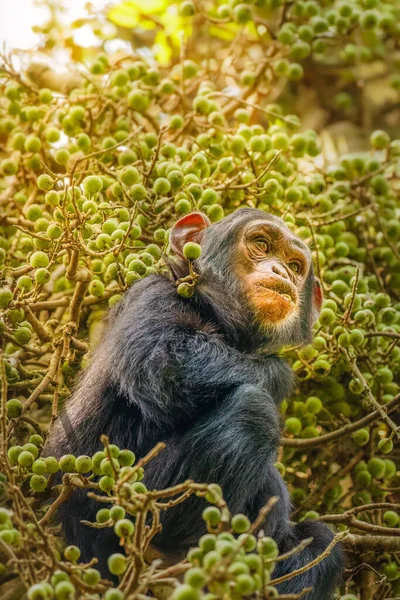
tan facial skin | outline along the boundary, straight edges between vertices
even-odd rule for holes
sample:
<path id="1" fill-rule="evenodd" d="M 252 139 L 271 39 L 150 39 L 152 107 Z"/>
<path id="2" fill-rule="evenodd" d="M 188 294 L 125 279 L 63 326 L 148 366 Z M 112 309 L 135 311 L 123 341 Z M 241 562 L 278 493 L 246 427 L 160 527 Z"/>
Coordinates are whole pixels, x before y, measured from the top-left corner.
<path id="1" fill-rule="evenodd" d="M 248 225 L 244 230 L 242 239 L 239 245 L 238 273 L 243 283 L 250 306 L 256 315 L 258 322 L 267 326 L 282 324 L 289 317 L 299 312 L 300 304 L 300 295 L 306 281 L 311 265 L 311 257 L 310 252 L 306 245 L 291 233 L 287 228 L 275 223 L 267 221 L 256 221 Z"/>

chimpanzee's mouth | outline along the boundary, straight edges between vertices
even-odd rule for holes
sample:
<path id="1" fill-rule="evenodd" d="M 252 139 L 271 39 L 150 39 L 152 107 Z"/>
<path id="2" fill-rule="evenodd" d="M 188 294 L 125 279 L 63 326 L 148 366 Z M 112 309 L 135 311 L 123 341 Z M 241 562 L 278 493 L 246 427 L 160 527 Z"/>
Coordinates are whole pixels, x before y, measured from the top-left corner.
<path id="1" fill-rule="evenodd" d="M 281 291 L 272 289 L 270 288 L 266 288 L 270 291 L 287 300 L 291 303 L 294 304 L 295 302 L 293 295 L 286 292 Z"/>
<path id="2" fill-rule="evenodd" d="M 281 286 L 283 285 L 276 286 L 272 286 L 270 283 L 262 286 L 265 291 L 268 291 L 278 295 L 294 304 L 296 303 L 297 299 L 296 295 L 292 289 L 288 285 Z"/>
<path id="3" fill-rule="evenodd" d="M 278 291 L 279 295 L 280 295 L 284 298 L 288 300 L 293 303 L 294 301 L 292 297 L 288 294 L 284 293 L 279 293 Z"/>

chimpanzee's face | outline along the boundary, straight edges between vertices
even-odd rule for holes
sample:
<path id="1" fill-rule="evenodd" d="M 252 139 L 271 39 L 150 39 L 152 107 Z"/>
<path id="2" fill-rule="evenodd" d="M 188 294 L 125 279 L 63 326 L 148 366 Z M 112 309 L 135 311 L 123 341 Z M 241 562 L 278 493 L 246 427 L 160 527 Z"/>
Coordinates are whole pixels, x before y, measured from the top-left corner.
<path id="1" fill-rule="evenodd" d="M 269 327 L 284 324 L 299 315 L 302 293 L 312 266 L 311 256 L 309 248 L 287 228 L 283 222 L 264 220 L 257 220 L 249 223 L 245 226 L 239 248 L 239 254 L 236 262 L 239 276 L 244 284 L 244 290 L 251 309 L 260 325 Z"/>

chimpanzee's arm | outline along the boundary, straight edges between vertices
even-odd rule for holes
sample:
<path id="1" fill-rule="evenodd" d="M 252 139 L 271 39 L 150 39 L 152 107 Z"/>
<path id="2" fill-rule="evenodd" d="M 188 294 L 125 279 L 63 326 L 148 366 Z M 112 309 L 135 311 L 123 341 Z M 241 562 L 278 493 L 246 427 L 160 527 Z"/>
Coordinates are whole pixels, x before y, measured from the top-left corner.
<path id="1" fill-rule="evenodd" d="M 255 519 L 259 510 L 272 495 L 280 496 L 280 501 L 273 511 L 270 533 L 281 537 L 288 526 L 290 504 L 286 487 L 280 475 L 273 465 L 276 458 L 280 430 L 278 414 L 272 398 L 265 391 L 246 383 L 226 394 L 212 411 L 202 417 L 182 434 L 176 434 L 166 440 L 166 449 L 146 466 L 145 483 L 151 488 L 160 489 L 174 485 L 188 479 L 204 483 L 215 482 L 221 485 L 230 510 L 234 513 L 244 513 Z M 194 543 L 204 527 L 199 514 L 204 504 L 193 500 L 189 511 L 180 507 L 168 512 L 163 519 L 163 533 L 158 538 L 159 546 L 172 547 L 181 541 Z"/>

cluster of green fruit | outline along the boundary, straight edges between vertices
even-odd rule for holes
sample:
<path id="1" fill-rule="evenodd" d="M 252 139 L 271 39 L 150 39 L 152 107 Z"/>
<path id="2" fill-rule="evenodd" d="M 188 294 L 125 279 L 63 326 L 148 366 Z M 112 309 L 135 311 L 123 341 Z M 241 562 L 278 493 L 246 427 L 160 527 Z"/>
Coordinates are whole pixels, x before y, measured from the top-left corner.
<path id="1" fill-rule="evenodd" d="M 190 550 L 187 557 L 192 566 L 186 571 L 183 583 L 177 586 L 172 595 L 173 600 L 187 600 L 201 598 L 216 600 L 226 593 L 233 599 L 247 597 L 269 583 L 279 551 L 276 543 L 271 537 L 255 537 L 250 531 L 251 523 L 245 515 L 237 514 L 230 519 L 230 531 L 218 532 L 223 519 L 223 512 L 216 504 L 222 500 L 222 489 L 216 485 L 210 485 L 204 497 L 213 504 L 204 509 L 203 516 L 209 532 L 201 537 L 197 546 Z M 117 504 L 114 497 L 110 497 L 110 507 L 98 509 L 95 522 L 102 527 L 112 527 L 116 535 L 121 538 L 121 545 L 130 544 L 135 530 L 134 517 L 140 509 L 138 502 L 147 494 L 146 486 L 140 481 L 144 474 L 143 467 L 133 467 L 135 460 L 134 452 L 119 449 L 116 445 L 108 444 L 103 451 L 96 452 L 92 457 L 65 455 L 58 460 L 53 457 L 40 458 L 40 451 L 44 442 L 40 435 L 34 434 L 24 446 L 10 446 L 8 456 L 12 471 L 18 480 L 24 481 L 30 474 L 30 487 L 35 492 L 43 492 L 47 483 L 45 475 L 61 471 L 92 482 L 96 475 L 100 490 L 108 494 L 113 489 L 122 504 Z M 31 585 L 27 593 L 28 600 L 73 600 L 79 596 L 81 586 L 87 593 L 93 585 L 93 594 L 98 594 L 102 584 L 100 572 L 96 568 L 79 564 L 80 550 L 77 546 L 72 545 L 54 553 L 60 569 L 55 571 L 48 580 Z M 11 511 L 0 508 L 0 539 L 17 552 L 21 544 L 21 534 L 13 525 Z M 108 557 L 108 567 L 111 575 L 122 576 L 126 571 L 131 561 L 129 554 L 115 553 Z M 125 596 L 123 589 L 104 589 L 103 600 L 123 600 Z M 29 523 L 31 541 L 35 544 L 36 526 Z M 275 598 L 277 592 L 271 585 L 265 589 Z M 128 502 L 133 496 L 137 499 L 136 506 Z M 127 506 L 127 511 L 122 505 L 125 501 Z M 5 565 L 0 567 L 5 573 Z"/>
<path id="2" fill-rule="evenodd" d="M 143 493 L 147 490 L 142 483 L 138 483 L 143 477 L 143 468 L 131 469 L 135 461 L 135 454 L 129 450 L 121 450 L 114 445 L 108 446 L 108 451 L 99 451 L 92 457 L 84 455 L 76 457 L 70 454 L 64 455 L 58 460 L 52 456 L 44 458 L 39 457 L 39 451 L 43 444 L 43 440 L 40 435 L 34 434 L 29 438 L 29 442 L 23 445 L 11 445 L 8 450 L 8 457 L 12 465 L 18 465 L 24 477 L 26 472 L 31 473 L 30 486 L 34 492 L 40 492 L 46 489 L 48 482 L 46 475 L 54 474 L 60 471 L 66 473 L 74 473 L 88 476 L 89 472 L 100 476 L 99 487 L 103 492 L 110 492 L 113 488 L 118 477 L 123 478 L 133 484 L 132 489 L 137 493 Z M 14 399 L 7 401 L 7 409 L 14 408 L 19 401 Z"/>
<path id="3" fill-rule="evenodd" d="M 12 157 L 0 163 L 5 182 L 24 166 L 36 170 L 23 161 L 42 151 L 48 172 L 38 175 L 34 201 L 23 181 L 13 195 L 14 206 L 23 216 L 10 216 L 2 228 L 2 262 L 22 274 L 0 290 L 0 307 L 7 308 L 6 319 L 17 345 L 30 342 L 31 330 L 24 317 L 23 302 L 34 302 L 50 282 L 55 292 L 70 291 L 72 278 L 59 273 L 58 264 L 70 265 L 72 246 L 79 248 L 80 264 L 90 268 L 92 279 L 88 290 L 94 297 L 107 298 L 110 306 L 118 302 L 124 289 L 143 276 L 163 270 L 162 252 L 167 248 L 170 211 L 177 216 L 201 209 L 213 222 L 223 218 L 224 214 L 242 206 L 255 206 L 261 209 L 285 214 L 286 223 L 305 239 L 316 242 L 318 263 L 331 290 L 331 298 L 320 317 L 321 325 L 333 326 L 338 303 L 351 303 L 360 308 L 373 302 L 372 297 L 359 295 L 353 304 L 351 290 L 357 263 L 366 261 L 367 249 L 359 243 L 359 229 L 374 212 L 375 205 L 382 209 L 380 243 L 371 254 L 378 267 L 384 268 L 391 287 L 396 291 L 400 287 L 399 260 L 393 248 L 399 232 L 394 191 L 384 171 L 399 155 L 399 141 L 391 141 L 386 132 L 378 131 L 371 136 L 372 156 L 350 156 L 322 174 L 316 171 L 304 177 L 299 165 L 301 160 L 319 155 L 319 141 L 314 131 L 298 132 L 300 121 L 293 115 L 283 115 L 279 105 L 267 107 L 268 125 L 249 125 L 251 109 L 239 108 L 234 113 L 234 127 L 224 131 L 226 119 L 220 105 L 212 99 L 215 86 L 211 81 L 199 81 L 192 103 L 197 134 L 189 144 L 183 131 L 187 121 L 179 115 L 165 116 L 153 102 L 163 95 L 173 96 L 176 88 L 175 80 L 148 83 L 146 63 L 136 61 L 129 67 L 112 72 L 105 102 L 115 102 L 118 111 L 125 113 L 111 127 L 114 131 L 110 134 L 107 121 L 98 120 L 90 146 L 81 142 L 88 137 L 88 107 L 92 92 L 98 89 L 93 81 L 70 95 L 71 109 L 54 111 L 54 122 L 43 125 L 43 89 L 38 94 L 39 107 L 33 119 L 28 119 L 32 101 L 27 89 L 11 81 L 6 88 L 6 97 L 18 97 L 22 110 L 12 119 L 7 119 L 6 133 Z M 371 208 L 356 217 L 322 226 L 315 236 L 300 212 L 296 226 L 293 212 L 312 211 L 322 218 L 341 209 L 360 210 L 359 188 L 371 199 Z M 132 141 L 129 131 L 140 117 L 147 119 L 150 109 L 158 113 L 163 130 L 137 133 Z M 398 327 L 396 307 L 387 306 L 381 319 L 383 325 Z M 360 285 L 365 293 L 379 291 L 381 281 L 372 273 Z M 86 157 L 98 174 L 82 177 L 79 167 Z M 201 72 L 196 64 L 186 60 L 186 77 L 197 77 Z M 327 363 L 321 357 L 315 372 L 328 373 Z M 5 255 L 13 241 L 18 243 L 10 263 Z M 362 334 L 358 331 L 352 334 L 350 343 L 362 344 Z M 65 148 L 57 148 L 61 134 L 69 137 Z M 373 324 L 364 312 L 357 315 L 358 321 Z M 116 85 L 127 89 L 127 95 L 115 90 Z M 339 343 L 348 343 L 344 330 Z M 71 183 L 65 184 L 65 176 L 72 173 Z M 147 98 L 146 107 L 140 103 L 139 98 Z M 55 269 L 59 276 L 50 280 Z"/>
<path id="4" fill-rule="evenodd" d="M 232 533 L 224 532 L 217 534 L 209 533 L 202 536 L 198 542 L 198 546 L 190 550 L 187 557 L 192 566 L 185 574 L 183 584 L 177 587 L 172 596 L 173 600 L 197 600 L 201 598 L 208 600 L 216 600 L 227 595 L 234 600 L 250 596 L 263 587 L 267 596 L 276 597 L 277 592 L 273 586 L 268 586 L 275 564 L 275 560 L 279 554 L 277 544 L 272 538 L 266 537 L 257 538 L 249 532 L 251 522 L 243 515 L 235 515 L 231 520 Z M 215 525 L 221 521 L 221 512 L 215 507 L 207 507 L 203 513 L 203 517 L 209 526 Z M 205 594 L 201 593 L 204 587 L 209 591 Z M 239 534 L 235 539 L 234 533 Z"/>
<path id="5" fill-rule="evenodd" d="M 216 27 L 219 22 L 222 27 L 229 22 L 231 26 L 235 23 L 238 28 L 247 26 L 249 37 L 261 45 L 277 44 L 277 49 L 271 62 L 273 77 L 278 78 L 287 77 L 290 82 L 302 79 L 304 72 L 304 65 L 309 68 L 310 58 L 316 67 L 339 65 L 345 70 L 344 81 L 348 84 L 356 79 L 360 64 L 385 59 L 391 66 L 391 86 L 398 91 L 400 84 L 400 58 L 398 54 L 391 55 L 390 45 L 389 41 L 400 36 L 398 21 L 400 15 L 399 8 L 395 2 L 381 2 L 377 0 L 352 0 L 344 1 L 330 0 L 322 3 L 315 0 L 299 0 L 289 3 L 284 0 L 261 0 L 245 2 L 238 0 L 231 0 L 226 3 L 211 3 L 207 13 L 215 26 L 210 28 L 215 37 L 219 38 Z M 253 86 L 259 75 L 249 59 L 245 68 L 238 69 L 238 78 L 242 86 Z M 337 108 L 348 109 L 354 102 L 351 94 L 345 91 L 337 93 L 334 98 Z M 192 0 L 185 0 L 180 6 L 180 14 L 184 17 L 194 17 L 200 14 Z"/>
<path id="6" fill-rule="evenodd" d="M 0 538 L 3 543 L 12 548 L 16 548 L 20 545 L 21 541 L 21 535 L 19 531 L 15 528 L 12 522 L 12 516 L 11 511 L 5 508 L 0 507 Z M 0 561 L 0 577 L 7 573 L 7 569 L 6 564 Z M 5 478 L 3 474 L 1 474 L 1 481 L 4 485 L 5 481 Z"/>
<path id="7" fill-rule="evenodd" d="M 58 570 L 51 576 L 50 581 L 37 583 L 31 586 L 27 592 L 27 600 L 74 600 L 78 597 L 76 587 L 72 581 L 69 574 L 64 571 Z M 88 568 L 82 571 L 82 579 L 88 590 L 92 586 L 96 585 L 100 580 L 100 574 L 95 568 Z M 125 596 L 123 592 L 116 588 L 110 588 L 104 592 L 103 600 L 124 600 Z M 66 548 L 65 555 L 66 559 L 68 554 L 73 554 L 72 549 L 76 549 L 78 552 L 75 552 L 79 557 L 79 550 L 75 547 Z M 79 574 L 79 569 L 75 569 L 75 575 Z M 91 595 L 91 597 L 100 597 L 97 595 Z M 67 559 L 74 563 L 73 559 Z"/>
<path id="8" fill-rule="evenodd" d="M 341 69 L 329 69 L 330 78 L 343 78 L 339 94 L 331 97 L 342 110 L 354 102 L 346 86 L 361 80 L 360 64 L 384 59 L 394 87 L 399 90 L 399 58 L 391 48 L 400 35 L 398 4 L 373 0 L 232 2 L 209 4 L 206 13 L 199 15 L 199 4 L 185 1 L 180 4 L 181 19 L 200 36 L 205 21 L 212 54 L 218 57 L 238 33 L 250 42 L 225 71 L 218 60 L 203 61 L 204 44 L 197 44 L 198 56 L 186 57 L 170 67 L 129 56 L 116 61 L 99 52 L 90 67 L 91 74 L 66 95 L 27 82 L 9 69 L 3 73 L 0 103 L 0 138 L 5 150 L 0 160 L 0 335 L 9 394 L 6 406 L 6 423 L 16 433 L 7 450 L 12 472 L 27 495 L 45 491 L 57 471 L 79 478 L 95 477 L 101 492 L 109 494 L 123 478 L 131 495 L 147 494 L 132 452 L 114 447 L 91 456 L 40 457 L 44 437 L 30 431 L 24 416 L 48 422 L 51 385 L 25 413 L 24 402 L 43 380 L 57 341 L 73 314 L 83 288 L 87 292 L 79 311 L 77 336 L 84 338 L 108 307 L 117 303 L 130 285 L 148 275 L 167 272 L 169 228 L 179 217 L 199 209 L 214 223 L 240 207 L 254 207 L 281 216 L 288 226 L 312 247 L 317 274 L 323 282 L 325 298 L 311 345 L 288 352 L 298 383 L 293 401 L 284 401 L 285 436 L 318 443 L 318 437 L 341 428 L 371 412 L 368 393 L 381 405 L 392 403 L 400 391 L 400 241 L 397 181 L 400 157 L 400 142 L 381 129 L 372 132 L 367 151 L 345 155 L 331 165 L 321 159 L 322 141 L 314 130 L 302 128 L 298 116 L 286 112 L 280 104 L 265 103 L 263 87 L 300 80 L 305 72 L 322 73 L 326 62 Z M 349 507 L 389 500 L 389 490 L 400 485 L 392 453 L 395 438 L 386 420 L 378 419 L 327 445 L 316 446 L 317 452 L 287 446 L 279 467 L 290 487 L 301 518 L 312 518 L 327 511 L 342 512 Z M 175 600 L 203 597 L 205 581 L 210 599 L 227 593 L 239 598 L 258 590 L 264 555 L 251 535 L 237 554 L 234 534 L 215 532 L 221 519 L 220 508 L 211 505 L 203 515 L 211 531 L 188 556 L 192 566 L 175 592 Z M 52 578 L 29 589 L 29 600 L 74 597 L 76 587 L 67 573 L 55 573 Z M 113 528 L 121 540 L 130 540 L 135 532 L 135 521 L 128 518 L 124 506 L 99 509 L 96 519 L 99 526 Z M 69 396 L 70 378 L 82 366 L 84 349 L 76 346 L 65 353 L 57 384 L 61 397 Z M 376 568 L 386 574 L 396 594 L 399 571 L 388 553 L 376 558 Z M 18 550 L 19 534 L 9 519 L 0 524 L 0 538 Z M 109 557 L 110 573 L 123 574 L 128 560 L 120 554 Z M 183 253 L 193 268 L 202 251 L 198 244 L 188 244 Z M 243 541 L 248 525 L 244 516 L 232 518 L 232 529 Z M 99 575 L 95 568 L 81 572 L 85 585 L 98 585 Z M 384 512 L 381 524 L 389 528 L 399 527 L 392 510 Z M 187 299 L 193 294 L 193 282 L 182 282 L 176 291 Z M 260 61 L 269 56 L 261 74 L 251 53 L 261 49 Z M 364 455 L 350 472 L 346 472 L 349 456 Z M 108 590 L 105 600 L 120 600 L 124 595 L 118 590 Z M 69 548 L 64 559 L 77 562 L 79 550 Z M 330 486 L 329 481 L 342 467 L 347 474 Z M 263 93 L 254 100 L 250 95 L 259 85 Z M 8 482 L 0 478 L 2 499 Z M 311 489 L 316 503 L 306 506 Z M 376 525 L 373 514 L 361 518 Z"/>
<path id="9" fill-rule="evenodd" d="M 396 475 L 396 466 L 393 460 L 387 458 L 383 459 L 377 457 L 373 457 L 366 462 L 362 460 L 356 465 L 353 471 L 353 476 L 355 484 L 359 489 L 352 495 L 352 502 L 354 506 L 360 506 L 371 503 L 374 500 L 381 500 L 383 495 L 377 484 L 384 480 L 389 481 Z M 392 517 L 392 511 L 388 511 L 383 517 L 384 524 L 391 527 L 396 527 L 399 519 L 395 520 Z"/>

